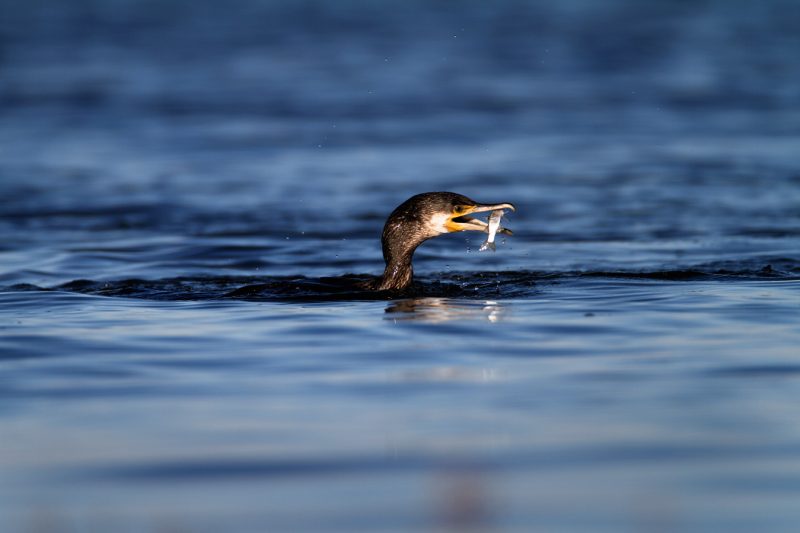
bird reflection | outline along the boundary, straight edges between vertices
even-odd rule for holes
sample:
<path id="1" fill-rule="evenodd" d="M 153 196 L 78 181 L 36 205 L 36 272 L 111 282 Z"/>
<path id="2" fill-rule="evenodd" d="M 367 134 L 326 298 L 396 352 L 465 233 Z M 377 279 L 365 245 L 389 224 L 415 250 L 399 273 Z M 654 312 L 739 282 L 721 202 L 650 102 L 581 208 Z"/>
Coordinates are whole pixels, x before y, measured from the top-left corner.
<path id="1" fill-rule="evenodd" d="M 505 310 L 503 306 L 495 301 L 474 301 L 454 300 L 443 298 L 427 297 L 425 298 L 412 298 L 392 301 L 387 305 L 385 312 L 390 315 L 386 319 L 397 320 L 412 320 L 436 323 L 470 319 L 482 318 L 490 322 L 498 322 L 504 318 Z"/>

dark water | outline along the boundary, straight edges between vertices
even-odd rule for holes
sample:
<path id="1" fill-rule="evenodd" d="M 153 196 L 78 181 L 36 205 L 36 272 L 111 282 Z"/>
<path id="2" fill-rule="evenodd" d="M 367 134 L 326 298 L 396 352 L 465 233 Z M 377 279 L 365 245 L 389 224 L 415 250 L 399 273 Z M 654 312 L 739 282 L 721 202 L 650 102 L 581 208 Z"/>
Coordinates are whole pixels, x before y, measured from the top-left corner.
<path id="1" fill-rule="evenodd" d="M 431 531 L 795 531 L 800 517 L 800 58 L 800 11 L 796 2 L 256 2 L 129 1 L 1 2 L 0 7 L 0 530 L 12 532 Z M 419 297 L 393 300 L 327 293 L 328 276 L 378 274 L 383 266 L 378 238 L 385 216 L 408 196 L 426 190 L 453 190 L 485 202 L 513 201 L 519 208 L 507 224 L 516 231 L 493 254 L 476 252 L 484 236 L 456 234 L 429 241 L 416 254 Z"/>

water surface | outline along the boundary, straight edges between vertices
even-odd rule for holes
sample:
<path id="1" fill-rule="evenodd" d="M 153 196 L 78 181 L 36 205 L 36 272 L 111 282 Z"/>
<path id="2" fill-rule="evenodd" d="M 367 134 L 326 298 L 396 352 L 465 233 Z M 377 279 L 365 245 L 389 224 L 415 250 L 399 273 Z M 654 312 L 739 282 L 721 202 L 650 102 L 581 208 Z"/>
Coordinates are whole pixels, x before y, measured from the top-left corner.
<path id="1" fill-rule="evenodd" d="M 127 531 L 794 531 L 800 516 L 800 358 L 800 80 L 798 12 L 793 2 L 731 3 L 541 3 L 315 2 L 43 2 L 0 1 L 0 450 L 0 531 Z M 452 190 L 485 202 L 513 201 L 519 209 L 507 221 L 516 234 L 499 242 L 497 253 L 478 253 L 482 234 L 452 234 L 427 242 L 416 253 L 418 297 L 394 299 L 318 292 L 329 276 L 378 274 L 382 269 L 379 234 L 387 214 L 409 196 L 428 190 Z"/>

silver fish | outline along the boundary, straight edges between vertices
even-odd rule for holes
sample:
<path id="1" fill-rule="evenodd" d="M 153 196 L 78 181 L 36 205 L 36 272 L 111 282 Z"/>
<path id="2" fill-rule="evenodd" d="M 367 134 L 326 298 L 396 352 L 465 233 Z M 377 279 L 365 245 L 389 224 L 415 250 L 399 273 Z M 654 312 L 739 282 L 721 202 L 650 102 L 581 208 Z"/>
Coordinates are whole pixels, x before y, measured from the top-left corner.
<path id="1" fill-rule="evenodd" d="M 488 220 L 488 225 L 487 229 L 488 235 L 487 240 L 483 243 L 479 249 L 479 251 L 491 250 L 496 251 L 495 237 L 500 225 L 500 222 L 504 214 L 504 210 L 500 210 L 496 210 L 492 212 Z"/>

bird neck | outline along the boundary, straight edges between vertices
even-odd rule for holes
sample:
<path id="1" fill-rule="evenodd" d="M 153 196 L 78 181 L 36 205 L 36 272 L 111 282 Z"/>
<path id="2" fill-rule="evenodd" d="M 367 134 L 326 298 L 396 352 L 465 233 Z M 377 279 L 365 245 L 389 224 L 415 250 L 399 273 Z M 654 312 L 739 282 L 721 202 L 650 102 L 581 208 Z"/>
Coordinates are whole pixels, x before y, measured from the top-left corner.
<path id="1" fill-rule="evenodd" d="M 384 272 L 379 283 L 378 290 L 397 291 L 401 291 L 408 288 L 412 285 L 413 277 L 413 271 L 412 260 L 414 249 L 399 256 L 393 256 L 390 258 L 386 258 L 386 264 Z"/>
<path id="2" fill-rule="evenodd" d="M 378 285 L 378 290 L 399 291 L 407 289 L 412 285 L 413 277 L 413 270 L 412 261 L 415 250 L 426 238 L 419 229 L 418 225 L 414 221 L 390 219 L 385 226 L 382 239 L 383 256 L 386 264 L 384 272 Z"/>

